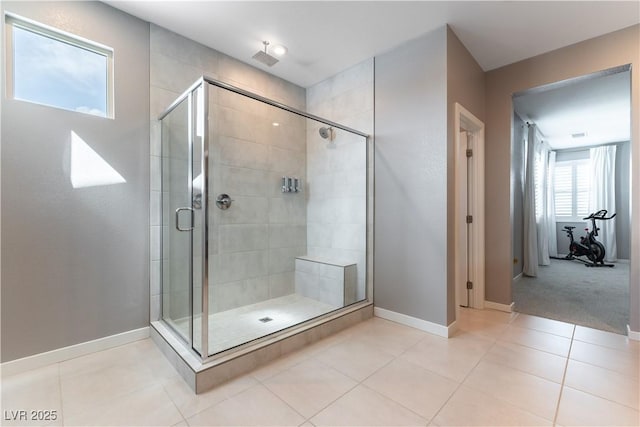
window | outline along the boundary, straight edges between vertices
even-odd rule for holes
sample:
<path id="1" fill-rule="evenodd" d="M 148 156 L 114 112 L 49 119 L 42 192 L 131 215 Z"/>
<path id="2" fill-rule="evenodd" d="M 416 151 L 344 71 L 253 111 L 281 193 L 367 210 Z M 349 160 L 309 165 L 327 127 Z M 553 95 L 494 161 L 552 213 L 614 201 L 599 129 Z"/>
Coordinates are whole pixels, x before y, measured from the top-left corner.
<path id="1" fill-rule="evenodd" d="M 590 161 L 588 160 L 577 160 L 557 162 L 555 167 L 554 182 L 554 190 L 555 212 L 558 220 L 580 221 L 589 214 L 590 168 Z"/>
<path id="2" fill-rule="evenodd" d="M 6 22 L 9 30 L 8 45 L 9 59 L 7 88 L 14 99 L 105 117 L 113 117 L 112 106 L 112 79 L 113 50 L 109 48 L 12 14 L 6 14 Z"/>

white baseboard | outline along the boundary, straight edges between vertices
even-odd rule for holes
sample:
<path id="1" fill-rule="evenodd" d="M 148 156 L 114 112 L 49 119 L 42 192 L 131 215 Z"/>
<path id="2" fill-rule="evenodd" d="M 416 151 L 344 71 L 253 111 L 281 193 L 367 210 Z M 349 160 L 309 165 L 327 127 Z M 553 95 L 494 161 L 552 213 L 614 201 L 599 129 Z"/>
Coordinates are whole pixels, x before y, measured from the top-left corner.
<path id="1" fill-rule="evenodd" d="M 99 351 L 119 346 L 149 337 L 149 326 L 78 344 L 10 361 L 0 364 L 0 369 L 2 372 L 2 376 L 11 375 L 42 367 Z"/>
<path id="2" fill-rule="evenodd" d="M 523 272 L 520 272 L 519 274 L 514 277 L 513 277 L 512 281 L 516 281 L 522 278 L 523 276 Z"/>
<path id="3" fill-rule="evenodd" d="M 640 341 L 640 331 L 632 331 L 629 324 L 628 326 L 627 324 L 627 335 L 629 339 L 636 341 Z"/>
<path id="4" fill-rule="evenodd" d="M 489 301 L 485 301 L 484 304 L 484 308 L 489 309 L 491 309 L 505 312 L 509 313 L 513 312 L 514 302 L 508 305 Z"/>
<path id="5" fill-rule="evenodd" d="M 418 329 L 432 334 L 447 338 L 451 337 L 457 329 L 457 325 L 455 321 L 450 326 L 445 326 L 403 314 L 377 307 L 374 307 L 374 316 L 378 317 Z"/>

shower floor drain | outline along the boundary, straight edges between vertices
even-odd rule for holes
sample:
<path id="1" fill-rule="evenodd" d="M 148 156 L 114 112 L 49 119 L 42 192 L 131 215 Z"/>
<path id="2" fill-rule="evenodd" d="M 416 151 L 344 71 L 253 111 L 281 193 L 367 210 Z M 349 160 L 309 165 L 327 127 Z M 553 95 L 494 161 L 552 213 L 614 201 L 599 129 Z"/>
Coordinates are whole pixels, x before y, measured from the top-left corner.
<path id="1" fill-rule="evenodd" d="M 266 323 L 272 321 L 273 319 L 269 317 L 264 317 L 259 319 L 257 319 L 261 322 Z"/>

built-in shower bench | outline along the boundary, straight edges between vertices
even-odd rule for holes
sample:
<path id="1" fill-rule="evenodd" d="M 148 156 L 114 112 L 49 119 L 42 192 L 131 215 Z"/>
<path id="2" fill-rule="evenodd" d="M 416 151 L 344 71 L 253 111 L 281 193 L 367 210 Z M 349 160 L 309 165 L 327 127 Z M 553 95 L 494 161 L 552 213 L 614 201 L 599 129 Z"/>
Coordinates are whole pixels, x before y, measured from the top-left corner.
<path id="1" fill-rule="evenodd" d="M 295 289 L 297 294 L 306 297 L 328 304 L 337 308 L 346 306 L 356 301 L 357 277 L 357 264 L 326 259 L 321 257 L 307 256 L 301 256 L 295 258 Z"/>

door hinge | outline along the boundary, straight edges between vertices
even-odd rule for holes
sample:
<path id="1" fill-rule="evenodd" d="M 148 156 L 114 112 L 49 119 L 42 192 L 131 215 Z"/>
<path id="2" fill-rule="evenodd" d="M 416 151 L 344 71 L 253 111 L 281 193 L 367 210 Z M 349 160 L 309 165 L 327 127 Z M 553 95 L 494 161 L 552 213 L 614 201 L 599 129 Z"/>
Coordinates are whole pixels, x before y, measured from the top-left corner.
<path id="1" fill-rule="evenodd" d="M 468 291 L 469 290 L 473 289 L 473 283 L 471 281 L 467 281 L 466 283 L 466 287 Z"/>
<path id="2" fill-rule="evenodd" d="M 466 157 L 471 158 L 473 154 L 473 150 L 471 149 L 467 149 L 466 152 Z"/>
<path id="3" fill-rule="evenodd" d="M 473 219 L 472 215 L 467 215 L 466 218 L 466 223 L 469 224 L 473 223 Z"/>

